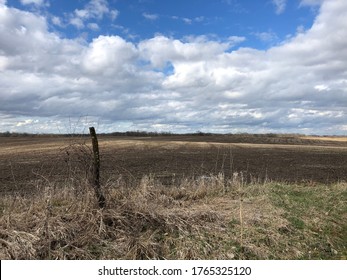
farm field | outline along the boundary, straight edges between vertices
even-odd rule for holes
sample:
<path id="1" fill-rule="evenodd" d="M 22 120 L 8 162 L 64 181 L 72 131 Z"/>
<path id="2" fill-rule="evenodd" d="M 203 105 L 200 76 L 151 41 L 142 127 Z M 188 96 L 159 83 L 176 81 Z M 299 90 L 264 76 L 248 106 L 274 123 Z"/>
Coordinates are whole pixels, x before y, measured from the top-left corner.
<path id="1" fill-rule="evenodd" d="M 287 182 L 294 183 L 307 182 L 332 183 L 347 180 L 347 138 L 306 137 L 253 135 L 214 135 L 210 136 L 169 136 L 147 137 L 116 137 L 100 136 L 99 141 L 101 160 L 101 178 L 105 184 L 107 180 L 121 176 L 126 179 L 137 181 L 146 175 L 150 174 L 167 186 L 183 178 L 192 178 L 222 174 L 227 178 L 231 178 L 234 172 L 242 173 L 244 180 L 248 182 L 255 181 L 261 182 L 268 181 Z M 88 169 L 88 148 L 91 138 L 37 137 L 0 137 L 0 192 L 16 191 L 23 192 L 30 191 L 35 186 L 31 183 L 37 179 L 43 179 L 51 181 L 61 180 L 73 174 L 80 176 Z M 78 145 L 85 142 L 87 145 Z"/>
<path id="2" fill-rule="evenodd" d="M 99 137 L 102 189 L 106 198 L 106 207 L 101 210 L 97 205 L 95 195 L 90 185 L 90 138 L 44 137 L 0 137 L 0 259 L 337 259 L 347 259 L 347 142 L 342 138 L 307 137 L 251 135 L 212 136 Z"/>

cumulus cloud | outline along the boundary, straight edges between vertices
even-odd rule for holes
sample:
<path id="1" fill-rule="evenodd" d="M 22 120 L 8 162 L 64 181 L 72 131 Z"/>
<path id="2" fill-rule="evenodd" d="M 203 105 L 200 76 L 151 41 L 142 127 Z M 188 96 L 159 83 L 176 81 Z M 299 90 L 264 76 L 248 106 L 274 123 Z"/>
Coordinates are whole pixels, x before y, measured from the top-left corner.
<path id="1" fill-rule="evenodd" d="M 245 37 L 238 37 L 236 36 L 230 37 L 228 41 L 221 42 L 209 40 L 206 36 L 188 37 L 183 40 L 172 39 L 164 36 L 156 36 L 156 37 L 140 42 L 138 47 L 143 59 L 147 59 L 155 67 L 161 67 L 165 66 L 167 62 L 177 62 L 182 61 L 186 62 L 193 61 L 202 61 L 212 59 L 217 55 L 223 52 L 238 43 L 243 41 Z"/>
<path id="2" fill-rule="evenodd" d="M 137 53 L 135 48 L 132 44 L 127 42 L 120 37 L 116 36 L 101 36 L 93 40 L 93 41 L 86 50 L 82 57 L 82 64 L 87 71 L 91 73 L 96 73 L 99 75 L 113 75 L 111 74 L 119 75 L 123 71 L 127 71 L 131 66 L 132 60 L 136 58 Z"/>
<path id="3" fill-rule="evenodd" d="M 50 31 L 45 17 L 0 5 L 0 118 L 0 130 L 20 131 L 33 129 L 39 132 L 57 132 L 57 127 L 64 127 L 63 123 L 74 117 L 87 116 L 92 123 L 100 123 L 100 131 L 141 129 L 152 130 L 167 130 L 183 132 L 200 130 L 218 132 L 237 132 L 241 131 L 262 132 L 266 131 L 338 134 L 346 133 L 347 113 L 347 74 L 345 68 L 347 61 L 347 32 L 345 20 L 347 1 L 330 0 L 323 3 L 312 27 L 267 50 L 235 47 L 246 38 L 234 36 L 224 40 L 203 36 L 192 36 L 179 39 L 159 35 L 136 43 L 130 42 L 119 36 L 98 36 L 88 43 L 72 39 L 64 39 Z M 74 14 L 84 21 L 91 14 L 79 12 Z"/>

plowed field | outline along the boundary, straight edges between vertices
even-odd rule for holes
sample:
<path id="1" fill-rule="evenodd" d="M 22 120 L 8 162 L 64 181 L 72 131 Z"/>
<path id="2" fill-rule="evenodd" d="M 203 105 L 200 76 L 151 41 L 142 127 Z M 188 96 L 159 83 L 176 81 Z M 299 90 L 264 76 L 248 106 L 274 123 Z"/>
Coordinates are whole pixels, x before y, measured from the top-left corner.
<path id="1" fill-rule="evenodd" d="M 147 174 L 159 179 L 163 184 L 168 185 L 187 177 L 209 176 L 221 173 L 227 178 L 237 171 L 247 181 L 259 181 L 270 180 L 290 182 L 329 183 L 347 180 L 347 139 L 342 137 L 307 137 L 252 135 L 215 135 L 211 136 L 169 136 L 147 137 L 120 137 L 100 136 L 99 141 L 101 160 L 101 178 L 103 183 L 120 178 L 137 181 Z M 83 176 L 83 172 L 88 173 L 90 159 L 86 154 L 90 145 L 89 137 L 80 138 L 48 137 L 0 137 L 0 192 L 10 192 L 14 191 L 25 192 L 35 189 L 35 182 L 39 180 L 47 181 L 47 184 L 61 180 L 72 179 L 76 176 Z M 81 146 L 76 143 L 87 143 Z"/>

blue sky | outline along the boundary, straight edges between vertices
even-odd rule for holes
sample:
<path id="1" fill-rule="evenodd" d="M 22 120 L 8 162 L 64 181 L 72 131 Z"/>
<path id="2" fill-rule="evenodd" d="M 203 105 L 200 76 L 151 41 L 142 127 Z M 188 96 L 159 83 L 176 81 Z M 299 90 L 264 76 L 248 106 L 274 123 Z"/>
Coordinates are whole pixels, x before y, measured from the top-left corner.
<path id="1" fill-rule="evenodd" d="M 298 26 L 306 29 L 310 28 L 317 12 L 313 7 L 300 5 L 300 1 L 242 0 L 192 0 L 188 1 L 182 0 L 171 1 L 167 0 L 162 1 L 156 0 L 119 0 L 107 1 L 108 12 L 97 12 L 93 15 L 77 16 L 83 15 L 83 11 L 94 8 L 89 0 L 73 1 L 64 0 L 58 1 L 34 1 L 8 0 L 7 5 L 17 8 L 47 15 L 50 23 L 51 31 L 59 32 L 62 37 L 73 38 L 83 35 L 86 40 L 91 40 L 99 35 L 118 35 L 135 42 L 153 37 L 158 34 L 181 39 L 187 36 L 198 36 L 205 35 L 214 37 L 222 40 L 231 36 L 246 36 L 247 40 L 241 45 L 258 48 L 266 48 L 282 41 L 296 33 Z M 60 24 L 55 24 L 58 19 Z"/>
<path id="2" fill-rule="evenodd" d="M 203 131 L 225 133 L 250 132 L 263 133 L 267 132 L 321 134 L 347 134 L 347 75 L 345 70 L 347 47 L 347 25 L 343 17 L 347 12 L 347 1 L 335 0 L 189 0 L 164 1 L 152 0 L 85 0 L 81 1 L 25 0 L 0 0 L 0 131 L 62 132 L 67 133 L 72 121 L 77 130 L 81 130 L 90 125 L 97 125 L 102 132 L 134 130 L 184 132 Z"/>

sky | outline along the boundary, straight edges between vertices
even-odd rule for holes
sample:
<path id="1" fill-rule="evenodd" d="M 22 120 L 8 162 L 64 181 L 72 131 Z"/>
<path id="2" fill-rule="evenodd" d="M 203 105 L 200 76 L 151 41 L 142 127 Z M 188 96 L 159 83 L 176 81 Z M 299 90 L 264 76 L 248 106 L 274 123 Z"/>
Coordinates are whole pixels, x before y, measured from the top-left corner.
<path id="1" fill-rule="evenodd" d="M 87 131 L 89 126 L 96 126 L 97 132 L 134 131 L 189 133 L 199 131 L 217 133 L 291 133 L 329 135 L 347 135 L 347 1 L 343 0 L 139 0 L 0 0 L 0 131 L 40 133 L 79 133 Z"/>

